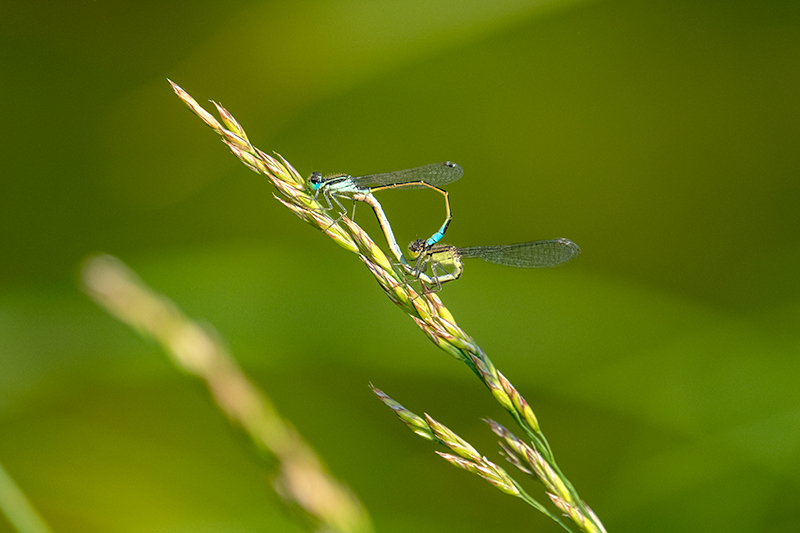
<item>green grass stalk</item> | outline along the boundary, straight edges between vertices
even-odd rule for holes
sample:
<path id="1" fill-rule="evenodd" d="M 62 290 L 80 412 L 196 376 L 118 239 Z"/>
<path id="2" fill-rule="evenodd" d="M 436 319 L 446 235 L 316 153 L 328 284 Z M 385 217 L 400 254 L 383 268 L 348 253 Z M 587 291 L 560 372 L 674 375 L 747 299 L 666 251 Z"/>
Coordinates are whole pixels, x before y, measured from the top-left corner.
<path id="1" fill-rule="evenodd" d="M 11 476 L 0 462 L 0 512 L 5 515 L 11 525 L 20 533 L 53 533 L 50 528 Z"/>
<path id="2" fill-rule="evenodd" d="M 412 319 L 436 346 L 463 363 L 478 376 L 494 397 L 510 414 L 531 440 L 533 448 L 558 481 L 565 506 L 561 509 L 583 530 L 589 532 L 605 532 L 601 522 L 582 501 L 576 490 L 557 466 L 553 453 L 530 406 L 506 377 L 502 375 L 474 340 L 457 325 L 453 316 L 435 293 L 414 290 L 403 270 L 392 263 L 366 232 L 345 215 L 334 220 L 321 203 L 316 201 L 305 181 L 289 163 L 278 154 L 273 157 L 256 148 L 250 143 L 244 130 L 227 110 L 213 101 L 221 119 L 221 123 L 206 111 L 187 93 L 170 80 L 173 89 L 180 99 L 198 116 L 221 136 L 223 141 L 248 168 L 267 177 L 282 195 L 275 198 L 309 224 L 325 233 L 341 246 L 359 256 L 391 300 Z"/>

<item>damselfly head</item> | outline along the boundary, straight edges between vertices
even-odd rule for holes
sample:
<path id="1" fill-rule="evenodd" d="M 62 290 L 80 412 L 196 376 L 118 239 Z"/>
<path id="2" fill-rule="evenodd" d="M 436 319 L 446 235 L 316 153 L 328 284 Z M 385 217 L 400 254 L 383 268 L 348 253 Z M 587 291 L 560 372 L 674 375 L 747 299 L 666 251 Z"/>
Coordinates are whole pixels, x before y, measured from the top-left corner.
<path id="1" fill-rule="evenodd" d="M 426 241 L 422 239 L 418 239 L 410 243 L 408 247 L 409 254 L 412 258 L 416 258 L 425 250 L 426 246 Z"/>
<path id="2" fill-rule="evenodd" d="M 322 185 L 323 181 L 323 177 L 321 173 L 314 171 L 308 179 L 307 182 L 310 186 L 312 190 L 316 190 Z"/>

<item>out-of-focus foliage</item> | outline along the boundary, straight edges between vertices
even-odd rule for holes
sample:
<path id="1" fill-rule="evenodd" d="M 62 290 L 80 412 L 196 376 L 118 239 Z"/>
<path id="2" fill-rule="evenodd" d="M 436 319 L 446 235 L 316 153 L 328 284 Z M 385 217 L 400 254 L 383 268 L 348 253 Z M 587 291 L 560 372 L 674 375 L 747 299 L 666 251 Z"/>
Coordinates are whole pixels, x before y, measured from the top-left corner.
<path id="1" fill-rule="evenodd" d="M 797 273 L 800 258 L 800 6 L 797 2 L 422 2 L 182 3 L 24 2 L 0 9 L 1 183 L 0 201 L 0 460 L 55 531 L 300 531 L 274 498 L 258 457 L 215 409 L 202 390 L 175 371 L 159 350 L 107 316 L 78 291 L 75 273 L 82 258 L 95 250 L 116 254 L 193 317 L 214 324 L 237 358 L 340 477 L 359 493 L 380 531 L 557 530 L 547 519 L 442 461 L 387 413 L 366 387 L 370 380 L 416 413 L 429 412 L 495 460 L 496 440 L 479 417 L 510 423 L 468 371 L 438 351 L 384 297 L 360 263 L 278 205 L 266 181 L 247 170 L 171 92 L 167 76 L 198 97 L 219 100 L 240 120 L 257 147 L 282 153 L 301 172 L 370 174 L 451 159 L 465 167 L 465 176 L 449 188 L 455 218 L 445 240 L 461 247 L 567 236 L 584 250 L 578 260 L 553 271 L 526 271 L 469 261 L 462 279 L 445 286 L 441 296 L 459 321 L 533 405 L 561 466 L 610 531 L 793 531 L 800 488 L 800 293 Z M 441 197 L 428 191 L 378 192 L 401 242 L 430 235 L 442 220 Z M 369 209 L 358 205 L 356 219 L 381 242 Z"/>

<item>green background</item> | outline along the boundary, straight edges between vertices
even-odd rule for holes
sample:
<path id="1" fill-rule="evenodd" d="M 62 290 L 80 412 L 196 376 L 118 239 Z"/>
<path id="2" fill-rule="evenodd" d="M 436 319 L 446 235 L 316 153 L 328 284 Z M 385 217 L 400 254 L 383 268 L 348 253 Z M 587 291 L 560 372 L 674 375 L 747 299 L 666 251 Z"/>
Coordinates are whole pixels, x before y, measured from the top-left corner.
<path id="1" fill-rule="evenodd" d="M 467 369 L 437 349 L 386 298 L 359 261 L 276 203 L 267 180 L 247 170 L 171 92 L 167 76 L 204 104 L 211 98 L 228 107 L 260 149 L 280 152 L 301 172 L 368 174 L 453 159 L 465 168 L 464 178 L 449 187 L 455 217 L 445 241 L 462 247 L 568 236 L 582 247 L 582 256 L 560 269 L 530 272 L 470 261 L 463 277 L 440 294 L 457 319 L 532 404 L 563 470 L 610 531 L 795 531 L 800 489 L 800 156 L 800 2 L 727 1 L 357 2 L 32 2 L 0 6 L 0 227 L 0 460 L 57 532 L 299 531 L 271 494 L 267 472 L 248 444 L 221 416 L 200 386 L 173 368 L 159 349 L 107 315 L 78 290 L 80 260 L 98 250 L 118 256 L 193 317 L 214 325 L 239 361 L 370 510 L 378 531 L 559 531 L 549 519 L 435 456 L 434 446 L 409 433 L 366 388 L 370 381 L 415 412 L 428 412 L 502 465 L 495 439 L 480 417 L 513 423 Z M 442 222 L 441 197 L 427 191 L 378 193 L 402 243 L 428 235 Z M 383 243 L 367 206 L 360 206 L 355 219 Z M 0 532 L 12 530 L 0 515 Z"/>

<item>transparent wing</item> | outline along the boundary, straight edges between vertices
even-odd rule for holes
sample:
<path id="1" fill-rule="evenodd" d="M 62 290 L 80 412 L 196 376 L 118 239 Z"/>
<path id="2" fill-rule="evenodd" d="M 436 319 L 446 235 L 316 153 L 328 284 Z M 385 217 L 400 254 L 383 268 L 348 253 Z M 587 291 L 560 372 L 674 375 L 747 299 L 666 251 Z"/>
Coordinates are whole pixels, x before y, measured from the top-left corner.
<path id="1" fill-rule="evenodd" d="M 559 239 L 545 240 L 506 245 L 490 246 L 481 246 L 458 248 L 458 254 L 463 258 L 480 258 L 488 262 L 501 265 L 528 268 L 544 268 L 557 266 L 570 260 L 580 254 L 580 249 L 577 244 L 567 239 L 561 238 Z"/>
<path id="2" fill-rule="evenodd" d="M 463 168 L 457 164 L 448 161 L 440 163 L 436 163 L 424 166 L 387 173 L 367 175 L 352 178 L 353 182 L 360 188 L 389 187 L 393 185 L 408 188 L 422 188 L 426 185 L 412 182 L 423 182 L 438 187 L 458 180 L 463 174 Z"/>

